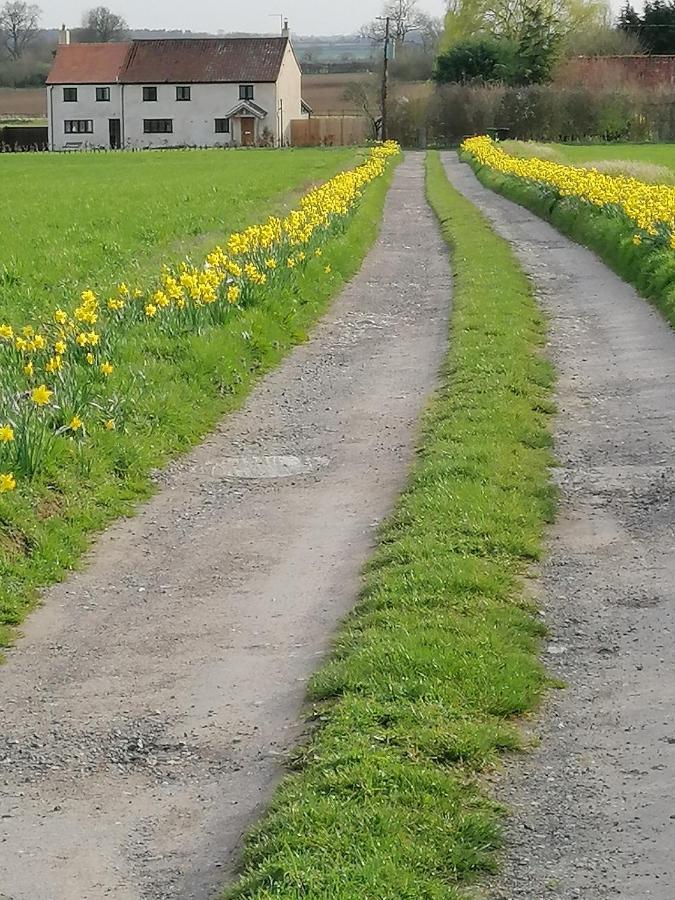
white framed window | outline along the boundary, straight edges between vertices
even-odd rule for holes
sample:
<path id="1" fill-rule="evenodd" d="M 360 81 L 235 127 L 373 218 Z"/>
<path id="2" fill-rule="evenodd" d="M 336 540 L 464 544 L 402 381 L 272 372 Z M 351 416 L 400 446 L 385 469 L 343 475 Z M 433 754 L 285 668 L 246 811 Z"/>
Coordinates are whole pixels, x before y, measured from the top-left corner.
<path id="1" fill-rule="evenodd" d="M 143 86 L 143 102 L 156 102 L 158 98 L 158 90 L 156 86 Z"/>
<path id="2" fill-rule="evenodd" d="M 215 133 L 220 134 L 230 134 L 230 118 L 216 118 L 215 121 Z"/>
<path id="3" fill-rule="evenodd" d="M 251 101 L 254 100 L 254 86 L 251 84 L 241 84 L 239 87 L 239 100 L 247 100 Z"/>
<path id="4" fill-rule="evenodd" d="M 74 87 L 63 87 L 63 98 L 64 102 L 78 102 L 78 89 Z"/>
<path id="5" fill-rule="evenodd" d="M 185 102 L 191 100 L 191 86 L 176 86 L 176 101 Z"/>
<path id="6" fill-rule="evenodd" d="M 144 119 L 144 133 L 149 134 L 166 134 L 173 133 L 173 120 L 169 119 Z"/>
<path id="7" fill-rule="evenodd" d="M 95 97 L 97 102 L 109 102 L 111 98 L 110 87 L 96 87 Z"/>
<path id="8" fill-rule="evenodd" d="M 90 134 L 94 132 L 93 120 L 65 120 L 64 125 L 65 134 Z"/>

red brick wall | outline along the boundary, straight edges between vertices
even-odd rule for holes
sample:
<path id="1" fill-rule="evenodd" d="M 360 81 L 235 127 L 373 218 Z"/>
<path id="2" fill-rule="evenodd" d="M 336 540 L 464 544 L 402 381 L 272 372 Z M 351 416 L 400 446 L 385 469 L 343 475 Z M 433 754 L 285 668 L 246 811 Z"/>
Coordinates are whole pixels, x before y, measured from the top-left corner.
<path id="1" fill-rule="evenodd" d="M 576 84 L 607 86 L 625 84 L 636 84 L 650 87 L 667 86 L 675 86 L 675 56 L 611 56 L 607 57 L 579 57 L 567 60 L 560 66 L 556 81 L 570 86 Z"/>

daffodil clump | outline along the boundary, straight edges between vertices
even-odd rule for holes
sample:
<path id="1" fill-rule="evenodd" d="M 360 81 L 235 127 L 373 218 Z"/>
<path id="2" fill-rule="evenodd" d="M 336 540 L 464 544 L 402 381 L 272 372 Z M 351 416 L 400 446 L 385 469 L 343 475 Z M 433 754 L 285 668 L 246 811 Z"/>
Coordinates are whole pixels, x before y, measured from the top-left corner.
<path id="1" fill-rule="evenodd" d="M 633 240 L 635 244 L 650 243 L 659 248 L 675 250 L 675 186 L 646 183 L 631 177 L 604 174 L 594 169 L 581 168 L 536 158 L 522 159 L 507 154 L 488 136 L 467 139 L 461 147 L 480 164 L 497 172 L 551 188 L 562 198 L 572 198 L 626 217 L 635 230 Z"/>
<path id="2" fill-rule="evenodd" d="M 390 142 L 373 148 L 364 163 L 309 192 L 286 218 L 271 217 L 264 223 L 230 235 L 224 246 L 215 248 L 200 266 L 186 261 L 174 270 L 166 267 L 150 292 L 120 283 L 107 299 L 85 290 L 74 309 L 56 308 L 48 320 L 20 327 L 0 322 L 0 494 L 12 492 L 23 479 L 29 480 L 39 471 L 56 441 L 82 442 L 95 430 L 112 432 L 118 427 L 121 410 L 129 399 L 124 393 L 129 381 L 116 377 L 116 351 L 128 332 L 136 328 L 159 329 L 170 336 L 195 333 L 225 322 L 232 309 L 261 301 L 267 292 L 283 288 L 302 275 L 309 262 L 323 257 L 322 245 L 333 235 L 344 230 L 368 183 L 383 175 L 389 159 L 400 151 L 397 144 Z M 331 265 L 320 265 L 325 276 L 331 275 Z"/>

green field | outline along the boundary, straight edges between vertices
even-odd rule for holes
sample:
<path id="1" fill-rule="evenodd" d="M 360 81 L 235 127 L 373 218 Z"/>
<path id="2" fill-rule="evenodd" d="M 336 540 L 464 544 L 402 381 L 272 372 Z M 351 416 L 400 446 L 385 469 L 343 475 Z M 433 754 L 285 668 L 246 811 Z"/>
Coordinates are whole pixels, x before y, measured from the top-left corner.
<path id="1" fill-rule="evenodd" d="M 0 492 L 0 647 L 11 642 L 18 626 L 37 599 L 40 587 L 62 579 L 79 561 L 93 534 L 114 518 L 133 512 L 136 502 L 153 492 L 149 473 L 199 441 L 225 413 L 239 405 L 257 379 L 278 362 L 290 348 L 302 340 L 332 297 L 354 273 L 377 234 L 387 188 L 395 163 L 384 175 L 367 186 L 354 213 L 326 237 L 321 256 L 313 256 L 253 301 L 226 307 L 203 322 L 187 318 L 165 329 L 132 322 L 114 342 L 114 370 L 104 391 L 114 426 L 107 431 L 100 420 L 101 404 L 85 406 L 84 393 L 64 393 L 58 376 L 37 371 L 35 385 L 44 380 L 57 391 L 54 415 L 69 417 L 83 407 L 83 430 L 57 442 L 47 437 L 49 448 L 32 480 L 23 479 L 16 491 Z M 24 321 L 28 308 L 53 308 L 57 302 L 72 311 L 82 285 L 104 286 L 148 272 L 147 288 L 153 290 L 163 262 L 195 249 L 195 263 L 203 263 L 205 247 L 243 223 L 263 221 L 269 213 L 297 203 L 300 190 L 312 182 L 326 182 L 335 170 L 364 157 L 362 151 L 311 151 L 180 153 L 62 157 L 18 156 L 7 160 L 15 172 L 13 195 L 24 200 L 0 226 L 3 243 L 12 247 L 13 259 L 5 255 L 4 304 L 14 320 Z M 0 425 L 14 424 L 16 391 L 5 385 L 5 420 L 0 402 Z M 0 472 L 12 472 L 14 463 L 8 463 Z M 50 196 L 50 179 L 58 181 Z"/>
<path id="2" fill-rule="evenodd" d="M 151 153 L 47 155 L 37 154 L 4 154 L 0 171 L 0 193 L 6 200 L 0 226 L 0 320 L 7 318 L 17 324 L 59 304 L 70 308 L 82 289 L 106 290 L 119 280 L 132 281 L 156 274 L 162 263 L 178 261 L 191 251 L 200 253 L 217 242 L 223 235 L 283 207 L 291 194 L 326 179 L 354 162 L 359 152 L 349 149 L 265 151 L 166 151 Z"/>
<path id="3" fill-rule="evenodd" d="M 630 160 L 658 165 L 667 167 L 675 171 L 675 144 L 609 144 L 581 145 L 555 144 L 551 145 L 566 161 L 576 165 L 591 162 L 603 160 Z"/>

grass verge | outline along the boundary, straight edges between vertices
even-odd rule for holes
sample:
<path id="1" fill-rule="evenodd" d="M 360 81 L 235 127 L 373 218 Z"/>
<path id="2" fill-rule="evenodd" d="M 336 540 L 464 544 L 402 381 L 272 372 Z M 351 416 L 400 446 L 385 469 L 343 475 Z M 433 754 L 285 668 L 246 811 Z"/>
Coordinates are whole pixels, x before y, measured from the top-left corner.
<path id="1" fill-rule="evenodd" d="M 496 236 L 475 208 L 448 184 L 436 153 L 428 158 L 428 196 L 454 254 L 455 288 L 450 350 L 440 388 L 424 418 L 419 456 L 407 489 L 381 535 L 380 546 L 367 571 L 362 598 L 339 635 L 333 657 L 314 678 L 309 689 L 320 727 L 296 761 L 296 771 L 281 786 L 269 814 L 248 839 L 243 876 L 225 897 L 251 900 L 308 898 L 413 900 L 458 898 L 464 884 L 496 865 L 502 812 L 481 783 L 481 773 L 496 762 L 500 752 L 521 746 L 515 718 L 534 708 L 548 682 L 538 657 L 542 625 L 522 593 L 527 565 L 540 557 L 544 524 L 551 519 L 555 501 L 549 479 L 552 371 L 541 355 L 545 329 L 527 281 L 506 243 Z"/>
<path id="2" fill-rule="evenodd" d="M 306 339 L 308 330 L 359 266 L 378 233 L 383 205 L 395 166 L 390 165 L 385 175 L 371 183 L 344 233 L 324 244 L 322 259 L 313 259 L 286 291 L 270 291 L 263 302 L 242 309 L 233 308 L 225 326 L 211 328 L 199 334 L 187 333 L 175 339 L 147 331 L 129 339 L 120 352 L 119 370 L 131 374 L 127 380 L 133 395 L 132 412 L 124 428 L 110 433 L 101 430 L 82 446 L 72 441 L 69 454 L 63 454 L 55 471 L 37 477 L 29 488 L 0 496 L 0 646 L 10 644 L 17 627 L 37 600 L 39 589 L 62 579 L 77 564 L 94 534 L 116 517 L 131 514 L 139 500 L 146 498 L 154 491 L 150 473 L 198 442 L 228 412 L 240 405 L 257 379 L 276 364 L 295 345 Z"/>
<path id="3" fill-rule="evenodd" d="M 622 278 L 635 286 L 641 294 L 661 309 L 671 325 L 675 327 L 675 252 L 667 249 L 657 250 L 645 244 L 634 244 L 636 227 L 626 217 L 618 213 L 614 214 L 571 197 L 561 198 L 554 188 L 496 172 L 487 167 L 478 165 L 472 155 L 464 153 L 461 157 L 471 165 L 482 184 L 530 210 L 548 221 L 570 238 L 594 251 L 602 260 Z"/>

